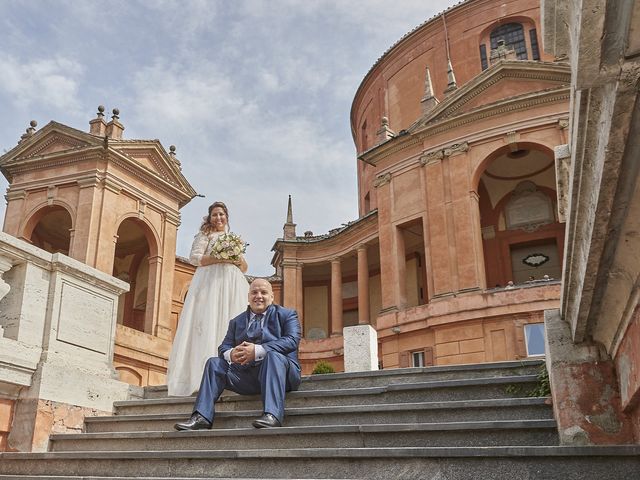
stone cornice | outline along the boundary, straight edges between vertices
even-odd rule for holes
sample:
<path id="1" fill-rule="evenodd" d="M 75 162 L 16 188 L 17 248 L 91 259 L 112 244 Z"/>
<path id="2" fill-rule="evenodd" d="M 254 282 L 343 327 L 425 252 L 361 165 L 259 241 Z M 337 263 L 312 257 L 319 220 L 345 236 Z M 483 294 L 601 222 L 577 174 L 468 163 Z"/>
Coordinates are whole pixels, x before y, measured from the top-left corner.
<path id="1" fill-rule="evenodd" d="M 108 172 L 102 180 L 102 184 L 108 183 L 110 190 L 114 190 L 120 193 L 126 193 L 131 197 L 143 201 L 147 205 L 159 212 L 164 212 L 168 219 L 177 219 L 179 225 L 180 214 L 178 210 L 169 209 L 167 205 L 156 200 L 154 197 L 130 184 L 124 184 L 121 180 Z"/>
<path id="2" fill-rule="evenodd" d="M 4 165 L 0 165 L 0 170 L 7 176 L 12 177 L 17 174 L 33 171 L 90 160 L 99 160 L 103 158 L 102 148 L 98 146 L 87 146 L 81 153 L 77 150 L 67 150 L 41 156 L 31 157 L 20 159 L 20 162 L 12 162 Z"/>
<path id="3" fill-rule="evenodd" d="M 428 123 L 443 117 L 451 117 L 463 106 L 503 79 L 511 79 L 540 80 L 558 83 L 565 86 L 570 84 L 570 67 L 564 64 L 520 61 L 507 61 L 503 60 L 481 73 L 440 104 L 425 118 L 415 123 L 408 130 L 413 131 Z"/>
<path id="4" fill-rule="evenodd" d="M 121 158 L 120 165 L 135 177 L 147 183 L 153 183 L 155 187 L 160 188 L 172 198 L 176 198 L 181 206 L 185 205 L 197 194 L 181 172 L 177 163 L 164 149 L 158 140 L 120 141 L 95 136 L 55 122 L 51 122 L 10 151 L 0 157 L 0 171 L 11 181 L 16 174 L 90 160 L 110 159 L 116 163 L 115 158 Z M 134 151 L 144 153 L 157 170 L 152 170 L 129 154 Z M 39 154 L 54 143 L 69 144 L 72 148 L 50 153 Z M 123 167 L 127 162 L 130 167 Z"/>
<path id="5" fill-rule="evenodd" d="M 49 135 L 54 135 L 58 134 L 73 138 L 79 143 L 85 143 L 87 147 L 96 146 L 100 147 L 103 142 L 102 138 L 90 134 L 54 121 L 51 121 L 41 129 L 37 131 L 27 140 L 17 144 L 15 147 L 0 157 L 0 167 L 8 166 L 12 163 L 19 161 L 25 157 L 21 155 Z"/>
<path id="6" fill-rule="evenodd" d="M 110 156 L 111 163 L 121 168 L 135 178 L 145 183 L 151 183 L 156 188 L 170 197 L 176 199 L 181 207 L 183 206 L 195 196 L 195 191 L 190 192 L 186 192 L 177 186 L 168 182 L 148 169 L 144 168 L 137 163 L 132 164 L 130 160 L 120 155 Z"/>
<path id="7" fill-rule="evenodd" d="M 283 249 L 292 247 L 297 250 L 309 252 L 314 250 L 319 247 L 329 247 L 329 252 L 317 256 L 302 259 L 298 258 L 296 261 L 310 263 L 328 261 L 333 258 L 345 256 L 350 253 L 356 253 L 357 247 L 378 237 L 377 222 L 377 209 L 364 216 L 351 224 L 341 229 L 336 233 L 310 239 L 305 237 L 299 237 L 295 240 L 284 240 L 281 238 L 277 239 L 272 249 L 275 253 L 272 260 L 272 266 L 280 257 L 282 259 Z M 288 259 L 285 261 L 292 261 L 294 260 Z M 355 228 L 356 224 L 359 228 Z"/>
<path id="8" fill-rule="evenodd" d="M 396 137 L 360 155 L 358 158 L 374 166 L 381 160 L 393 154 L 422 143 L 427 138 L 473 122 L 515 111 L 528 109 L 540 105 L 568 101 L 570 96 L 569 87 L 562 86 L 557 88 L 510 98 L 479 107 L 451 118 L 445 118 L 441 121 L 433 124 L 429 124 L 414 132 Z"/>

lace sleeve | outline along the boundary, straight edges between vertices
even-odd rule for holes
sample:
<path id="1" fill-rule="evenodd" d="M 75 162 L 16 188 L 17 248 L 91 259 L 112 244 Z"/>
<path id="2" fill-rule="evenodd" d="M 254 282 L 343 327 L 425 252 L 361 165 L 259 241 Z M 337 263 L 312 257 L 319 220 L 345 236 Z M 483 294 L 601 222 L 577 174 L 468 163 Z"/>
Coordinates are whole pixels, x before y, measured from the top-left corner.
<path id="1" fill-rule="evenodd" d="M 195 236 L 192 246 L 189 258 L 190 263 L 195 266 L 200 266 L 202 257 L 209 242 L 208 236 L 200 232 Z"/>

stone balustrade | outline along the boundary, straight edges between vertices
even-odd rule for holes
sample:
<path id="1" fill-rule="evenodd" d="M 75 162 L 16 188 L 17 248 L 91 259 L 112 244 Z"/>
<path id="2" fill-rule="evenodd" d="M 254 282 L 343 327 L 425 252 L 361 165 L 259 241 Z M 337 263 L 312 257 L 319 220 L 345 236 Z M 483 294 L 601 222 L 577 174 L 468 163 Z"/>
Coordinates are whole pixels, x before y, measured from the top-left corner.
<path id="1" fill-rule="evenodd" d="M 50 410 L 52 402 L 58 407 L 86 409 L 87 413 L 110 412 L 114 401 L 129 398 L 130 386 L 119 381 L 112 365 L 119 296 L 130 288 L 128 284 L 62 254 L 52 254 L 0 231 L 0 397 L 15 400 L 13 425 L 10 438 L 11 447 L 23 450 L 36 450 L 47 446 L 35 430 L 45 402 Z"/>

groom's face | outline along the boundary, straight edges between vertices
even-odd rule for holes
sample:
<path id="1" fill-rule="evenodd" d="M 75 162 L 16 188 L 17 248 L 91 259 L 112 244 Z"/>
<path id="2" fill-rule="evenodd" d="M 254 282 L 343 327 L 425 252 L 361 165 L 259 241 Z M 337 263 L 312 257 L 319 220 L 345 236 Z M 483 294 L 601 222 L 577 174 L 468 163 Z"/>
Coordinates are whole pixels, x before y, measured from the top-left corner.
<path id="1" fill-rule="evenodd" d="M 268 306 L 272 304 L 274 297 L 271 285 L 269 282 L 263 279 L 256 279 L 251 283 L 248 297 L 250 308 L 254 313 L 259 314 L 264 312 Z"/>

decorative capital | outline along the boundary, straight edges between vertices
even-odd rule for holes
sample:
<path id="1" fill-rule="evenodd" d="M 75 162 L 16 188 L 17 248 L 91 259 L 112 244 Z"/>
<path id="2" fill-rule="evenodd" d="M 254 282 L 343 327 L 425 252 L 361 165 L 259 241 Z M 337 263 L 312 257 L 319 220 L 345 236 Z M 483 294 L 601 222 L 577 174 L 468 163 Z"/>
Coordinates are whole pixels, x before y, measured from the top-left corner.
<path id="1" fill-rule="evenodd" d="M 6 194 L 5 198 L 7 202 L 15 200 L 22 200 L 26 198 L 27 194 L 26 190 L 22 189 L 9 189 Z"/>
<path id="2" fill-rule="evenodd" d="M 563 130 L 568 128 L 569 126 L 569 119 L 567 118 L 562 118 L 558 120 L 558 128 L 563 129 Z"/>
<path id="3" fill-rule="evenodd" d="M 181 218 L 180 213 L 169 212 L 165 212 L 165 218 L 166 222 L 173 225 L 177 227 L 179 227 L 181 223 Z"/>
<path id="4" fill-rule="evenodd" d="M 390 183 L 392 177 L 391 173 L 386 173 L 386 174 L 378 176 L 373 182 L 374 189 L 375 188 L 377 188 L 387 184 Z"/>
<path id="5" fill-rule="evenodd" d="M 77 184 L 81 189 L 93 187 L 93 188 L 97 187 L 100 183 L 100 181 L 97 176 L 88 176 L 90 177 L 81 178 L 77 180 Z"/>
<path id="6" fill-rule="evenodd" d="M 443 150 L 436 150 L 434 151 L 428 152 L 422 155 L 419 160 L 421 166 L 424 166 L 428 164 L 435 163 L 441 160 L 444 156 Z"/>
<path id="7" fill-rule="evenodd" d="M 122 189 L 119 185 L 109 178 L 104 178 L 101 183 L 102 183 L 103 188 L 112 192 L 119 195 L 121 193 Z"/>
<path id="8" fill-rule="evenodd" d="M 469 146 L 467 141 L 459 143 L 453 144 L 448 147 L 446 147 L 443 151 L 444 156 L 451 156 L 454 154 L 463 153 L 469 151 Z"/>

